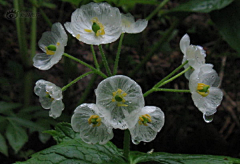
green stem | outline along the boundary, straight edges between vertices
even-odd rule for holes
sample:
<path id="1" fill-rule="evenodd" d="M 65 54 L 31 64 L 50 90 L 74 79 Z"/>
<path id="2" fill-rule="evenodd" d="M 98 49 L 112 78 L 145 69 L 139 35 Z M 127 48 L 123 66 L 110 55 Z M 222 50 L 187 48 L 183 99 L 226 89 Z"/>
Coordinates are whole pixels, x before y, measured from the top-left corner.
<path id="1" fill-rule="evenodd" d="M 118 66 L 120 55 L 122 43 L 124 37 L 124 33 L 122 33 L 120 39 L 118 47 L 115 61 L 114 66 L 113 75 L 116 75 L 118 67 Z"/>
<path id="2" fill-rule="evenodd" d="M 155 53 L 157 50 L 161 49 L 162 45 L 167 42 L 175 29 L 179 22 L 179 20 L 176 20 L 171 26 L 164 34 L 161 38 L 158 43 L 155 44 L 151 50 L 152 51 L 148 54 L 146 56 L 135 68 L 130 74 L 130 78 L 131 77 L 137 73 L 141 67 L 143 67 L 150 59 Z"/>
<path id="3" fill-rule="evenodd" d="M 160 9 L 164 6 L 165 6 L 165 4 L 170 0 L 163 0 L 158 6 L 146 19 L 146 20 L 150 20 L 153 16 L 157 14 Z"/>
<path id="4" fill-rule="evenodd" d="M 106 57 L 102 48 L 102 45 L 99 45 L 99 49 L 102 57 L 103 64 L 107 72 L 108 76 L 111 76 L 112 74 L 109 67 Z"/>
<path id="5" fill-rule="evenodd" d="M 129 157 L 130 147 L 130 133 L 128 129 L 124 131 L 124 135 L 123 150 L 123 155 L 127 161 L 129 161 Z"/>
<path id="6" fill-rule="evenodd" d="M 160 81 L 153 87 L 155 88 L 159 88 L 159 87 L 161 84 L 162 83 L 168 79 L 172 76 L 179 70 L 185 66 L 188 62 L 189 61 L 186 61 L 174 70 L 168 75 Z"/>
<path id="7" fill-rule="evenodd" d="M 93 56 L 94 61 L 96 69 L 100 70 L 98 69 L 100 68 L 97 60 L 95 51 L 93 45 L 91 45 L 91 49 Z"/>
<path id="8" fill-rule="evenodd" d="M 50 20 L 43 10 L 41 8 L 39 9 L 42 16 L 45 21 L 49 26 L 50 28 L 52 25 L 52 24 Z"/>
<path id="9" fill-rule="evenodd" d="M 171 92 L 177 92 L 180 93 L 178 92 L 183 93 L 190 93 L 190 90 L 177 89 L 173 89 L 161 88 L 154 88 L 154 92 L 158 91 Z"/>
<path id="10" fill-rule="evenodd" d="M 37 23 L 37 17 L 33 17 L 31 20 L 32 20 L 31 25 L 31 40 L 30 44 L 32 45 L 30 45 L 31 49 L 31 59 L 32 59 L 36 52 L 36 37 L 37 25 L 36 27 Z M 32 12 L 32 14 L 35 16 L 37 15 L 37 9 L 33 4 L 32 9 L 33 7 Z M 36 0 L 32 0 L 35 2 L 36 4 Z"/>
<path id="11" fill-rule="evenodd" d="M 156 85 L 151 89 L 144 93 L 144 97 L 148 96 L 150 94 L 155 91 L 162 91 L 173 92 L 173 91 L 172 89 L 168 89 L 158 88 L 172 81 L 180 76 L 192 68 L 190 65 L 189 67 L 176 75 L 169 79 L 164 81 L 158 85 Z M 180 90 L 183 92 L 189 92 L 186 90 Z M 176 92 L 178 92 L 177 90 Z"/>
<path id="12" fill-rule="evenodd" d="M 94 73 L 94 71 L 89 71 L 91 72 L 88 72 L 84 74 L 83 74 L 72 81 L 68 84 L 63 87 L 62 90 L 63 91 L 64 91 L 69 87 L 83 78 L 89 75 L 90 74 Z"/>
<path id="13" fill-rule="evenodd" d="M 158 87 L 158 88 L 174 80 L 179 77 L 186 72 L 192 68 L 190 65 L 188 68 L 178 74 L 167 80 L 161 83 Z"/>
<path id="14" fill-rule="evenodd" d="M 93 73 L 95 73 L 103 77 L 103 78 L 107 78 L 107 77 L 104 73 L 99 70 L 96 69 L 90 65 L 81 60 L 70 55 L 66 53 L 63 54 L 64 56 L 76 61 L 85 66 L 89 68 L 93 71 L 95 72 Z"/>

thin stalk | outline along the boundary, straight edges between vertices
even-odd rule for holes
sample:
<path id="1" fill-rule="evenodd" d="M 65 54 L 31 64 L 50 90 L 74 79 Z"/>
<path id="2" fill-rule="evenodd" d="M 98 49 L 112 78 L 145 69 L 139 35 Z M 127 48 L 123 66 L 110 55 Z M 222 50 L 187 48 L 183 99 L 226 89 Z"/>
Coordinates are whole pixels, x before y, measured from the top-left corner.
<path id="1" fill-rule="evenodd" d="M 99 70 L 96 69 L 90 65 L 81 60 L 70 55 L 66 53 L 63 54 L 64 56 L 76 61 L 85 66 L 89 68 L 93 71 L 95 72 L 93 73 L 95 73 L 103 77 L 103 78 L 107 78 L 107 77 L 104 73 Z"/>
<path id="2" fill-rule="evenodd" d="M 165 6 L 166 3 L 170 1 L 168 0 L 163 0 L 153 12 L 149 14 L 150 15 L 146 18 L 144 19 L 149 20 L 153 17 L 153 16 L 157 14 L 160 9 L 164 6 Z"/>
<path id="3" fill-rule="evenodd" d="M 103 50 L 102 45 L 99 45 L 99 49 L 102 57 L 103 64 L 107 72 L 108 76 L 111 76 L 112 74 L 109 67 L 108 62 L 105 55 Z"/>
<path id="4" fill-rule="evenodd" d="M 98 69 L 100 68 L 97 60 L 95 51 L 93 45 L 91 45 L 91 49 L 93 56 L 94 61 L 96 69 L 100 70 Z"/>
<path id="5" fill-rule="evenodd" d="M 154 92 L 158 91 L 171 92 L 185 93 L 190 93 L 190 90 L 177 89 L 173 89 L 161 88 L 154 88 Z"/>
<path id="6" fill-rule="evenodd" d="M 154 86 L 154 88 L 158 88 L 161 84 L 162 83 L 168 79 L 172 76 L 179 70 L 185 66 L 188 62 L 189 61 L 186 61 L 174 70 L 168 75 L 160 81 Z"/>
<path id="7" fill-rule="evenodd" d="M 150 59 L 158 49 L 160 49 L 164 43 L 168 41 L 169 37 L 173 34 L 172 33 L 178 24 L 179 22 L 179 20 L 176 20 L 171 26 L 164 34 L 159 41 L 159 42 L 155 44 L 151 50 L 152 51 L 148 54 L 146 56 L 135 68 L 130 74 L 130 77 L 134 75 L 138 72 L 140 68 L 144 66 Z"/>
<path id="8" fill-rule="evenodd" d="M 115 61 L 114 66 L 113 75 L 116 75 L 118 67 L 118 66 L 120 55 L 122 44 L 123 39 L 124 37 L 124 33 L 122 33 L 120 38 L 118 47 Z"/>
<path id="9" fill-rule="evenodd" d="M 83 78 L 89 75 L 89 74 L 93 74 L 94 72 L 95 71 L 91 71 L 89 72 L 88 72 L 84 74 L 81 75 L 72 81 L 68 84 L 63 87 L 62 90 L 63 91 L 64 91 L 69 87 Z"/>
<path id="10" fill-rule="evenodd" d="M 160 87 L 174 80 L 179 77 L 186 72 L 192 68 L 190 65 L 188 68 L 178 74 L 167 80 L 160 84 L 158 87 Z"/>
<path id="11" fill-rule="evenodd" d="M 129 157 L 130 147 L 130 133 L 128 129 L 124 131 L 124 135 L 123 150 L 123 155 L 127 161 L 129 161 Z"/>
<path id="12" fill-rule="evenodd" d="M 50 20 L 43 10 L 40 8 L 39 9 L 42 16 L 45 21 L 49 26 L 50 28 L 52 25 L 52 24 Z"/>
<path id="13" fill-rule="evenodd" d="M 35 17 L 32 17 L 31 28 L 31 43 L 30 41 L 31 46 L 30 44 L 31 50 L 31 59 L 32 59 L 36 52 L 36 41 L 37 25 L 37 16 L 36 18 L 37 12 L 37 7 L 33 6 L 32 7 L 32 12 Z M 36 0 L 32 0 L 35 2 L 36 4 Z"/>

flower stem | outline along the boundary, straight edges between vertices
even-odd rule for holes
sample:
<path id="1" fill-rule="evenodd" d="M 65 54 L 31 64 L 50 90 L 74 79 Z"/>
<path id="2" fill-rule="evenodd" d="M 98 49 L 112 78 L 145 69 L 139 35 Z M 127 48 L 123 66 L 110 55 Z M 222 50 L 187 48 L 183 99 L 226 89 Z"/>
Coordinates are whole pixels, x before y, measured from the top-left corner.
<path id="1" fill-rule="evenodd" d="M 109 67 L 106 57 L 102 48 L 102 45 L 99 45 L 99 49 L 102 57 L 103 64 L 107 72 L 108 76 L 111 76 L 112 74 Z"/>
<path id="2" fill-rule="evenodd" d="M 158 6 L 146 19 L 146 20 L 150 20 L 153 16 L 157 14 L 158 12 L 169 0 L 163 0 Z"/>
<path id="3" fill-rule="evenodd" d="M 188 68 L 178 74 L 167 80 L 161 83 L 158 87 L 158 88 L 170 82 L 179 77 L 186 72 L 192 68 L 190 65 Z"/>
<path id="4" fill-rule="evenodd" d="M 94 61 L 96 69 L 100 70 L 98 69 L 100 68 L 97 60 L 96 55 L 94 48 L 94 47 L 95 46 L 91 45 L 91 49 L 93 56 Z"/>
<path id="5" fill-rule="evenodd" d="M 188 90 L 178 90 L 172 89 L 158 88 L 172 81 L 180 76 L 192 68 L 190 65 L 189 67 L 176 75 L 171 78 L 167 80 L 163 81 L 161 80 L 160 82 L 162 83 L 157 83 L 153 88 L 144 93 L 144 97 L 146 97 L 153 92 L 158 91 L 174 92 L 191 92 Z M 184 64 L 183 62 L 182 66 Z M 175 68 L 174 72 L 176 70 Z M 172 74 L 171 72 L 170 74 Z M 165 77 L 164 79 L 166 79 Z"/>
<path id="6" fill-rule="evenodd" d="M 94 71 L 89 71 L 91 72 L 88 72 L 84 74 L 81 75 L 72 81 L 68 84 L 63 87 L 62 90 L 63 91 L 64 91 L 69 87 L 83 78 L 89 75 L 90 74 L 94 73 Z"/>
<path id="7" fill-rule="evenodd" d="M 122 33 L 120 39 L 118 47 L 115 61 L 114 66 L 113 75 L 116 75 L 118 67 L 119 60 L 120 56 L 121 48 L 124 35 L 124 33 Z"/>
<path id="8" fill-rule="evenodd" d="M 123 155 L 127 161 L 129 161 L 129 157 L 130 147 L 130 133 L 128 129 L 124 131 L 124 136 L 123 151 Z"/>
<path id="9" fill-rule="evenodd" d="M 190 90 L 177 89 L 173 89 L 161 88 L 154 88 L 154 92 L 158 91 L 171 92 L 175 92 L 186 93 L 190 93 Z"/>
<path id="10" fill-rule="evenodd" d="M 159 88 L 159 87 L 162 83 L 168 79 L 173 75 L 179 70 L 183 67 L 185 66 L 183 65 L 185 65 L 189 62 L 187 61 L 186 61 L 174 70 L 168 75 L 160 81 L 153 87 L 155 88 Z"/>
<path id="11" fill-rule="evenodd" d="M 70 55 L 66 53 L 63 54 L 64 56 L 76 61 L 85 66 L 89 68 L 93 71 L 95 72 L 93 73 L 95 73 L 103 77 L 103 78 L 107 78 L 107 77 L 104 73 L 99 70 L 96 69 L 90 65 L 81 60 Z"/>

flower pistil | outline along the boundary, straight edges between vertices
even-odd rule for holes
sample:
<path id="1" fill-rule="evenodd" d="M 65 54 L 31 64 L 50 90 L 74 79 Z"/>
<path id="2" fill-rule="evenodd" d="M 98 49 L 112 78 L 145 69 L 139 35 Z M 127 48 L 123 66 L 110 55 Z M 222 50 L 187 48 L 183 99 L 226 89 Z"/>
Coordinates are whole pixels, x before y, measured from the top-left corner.
<path id="1" fill-rule="evenodd" d="M 125 104 L 123 104 L 127 101 L 123 98 L 128 95 L 126 94 L 128 93 L 126 93 L 120 89 L 116 90 L 118 91 L 113 92 L 113 95 L 112 102 L 116 102 L 117 100 L 117 105 L 118 107 L 123 106 L 129 106 Z"/>
<path id="2" fill-rule="evenodd" d="M 60 45 L 60 44 L 58 41 L 56 45 L 50 45 L 45 47 L 46 53 L 48 55 L 54 55 L 56 50 L 57 50 L 57 47 L 55 47 Z"/>
<path id="3" fill-rule="evenodd" d="M 203 83 L 198 83 L 197 88 L 197 94 L 198 92 L 201 96 L 205 97 L 209 94 L 209 90 L 210 86 Z"/>
<path id="4" fill-rule="evenodd" d="M 101 118 L 97 115 L 91 115 L 88 120 L 89 125 L 90 124 L 93 124 L 93 127 L 97 127 L 101 125 Z"/>
<path id="5" fill-rule="evenodd" d="M 84 31 L 91 33 L 93 31 L 97 37 L 101 35 L 104 35 L 105 33 L 103 24 L 99 21 L 97 17 L 94 17 L 91 21 L 93 22 L 92 26 L 92 30 L 88 29 L 84 29 Z"/>

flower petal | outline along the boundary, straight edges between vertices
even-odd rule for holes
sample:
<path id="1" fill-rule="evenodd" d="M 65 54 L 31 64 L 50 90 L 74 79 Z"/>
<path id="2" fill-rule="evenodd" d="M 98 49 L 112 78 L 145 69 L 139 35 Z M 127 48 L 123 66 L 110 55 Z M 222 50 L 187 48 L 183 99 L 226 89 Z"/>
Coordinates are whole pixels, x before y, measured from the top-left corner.
<path id="1" fill-rule="evenodd" d="M 180 43 L 180 48 L 183 54 L 185 55 L 188 47 L 190 44 L 190 39 L 188 35 L 189 34 L 186 34 L 181 38 Z"/>
<path id="2" fill-rule="evenodd" d="M 64 109 L 64 105 L 62 101 L 63 100 L 54 100 L 53 102 L 52 100 L 51 109 L 49 112 L 49 116 L 54 118 L 54 119 L 60 116 L 62 112 Z"/>

